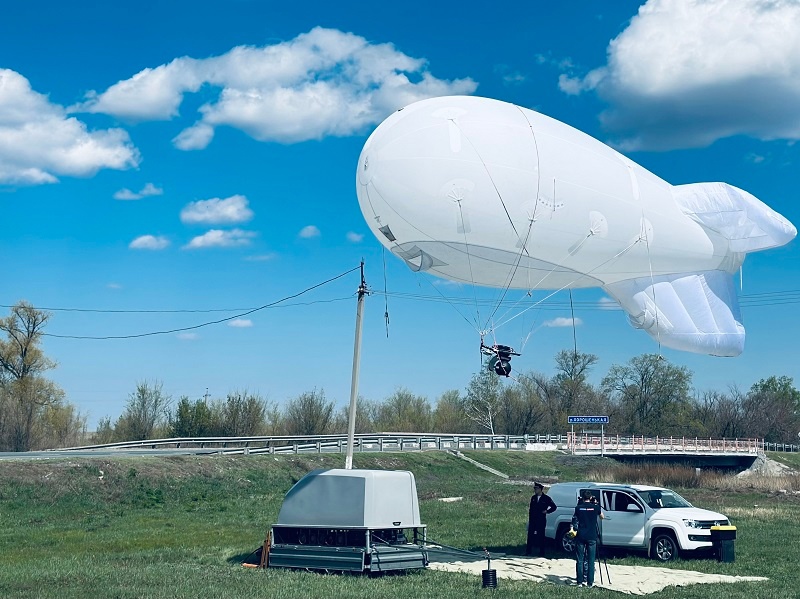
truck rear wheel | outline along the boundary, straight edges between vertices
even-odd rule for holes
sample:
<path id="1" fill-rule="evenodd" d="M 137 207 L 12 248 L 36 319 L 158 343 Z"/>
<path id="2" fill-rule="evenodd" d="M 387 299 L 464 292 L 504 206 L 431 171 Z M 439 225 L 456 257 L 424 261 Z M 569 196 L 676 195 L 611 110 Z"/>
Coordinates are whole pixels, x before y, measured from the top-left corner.
<path id="1" fill-rule="evenodd" d="M 563 525 L 559 527 L 557 537 L 557 546 L 561 548 L 564 552 L 573 555 L 576 550 L 576 544 L 575 539 L 567 536 L 570 527 L 567 525 Z"/>
<path id="2" fill-rule="evenodd" d="M 665 532 L 655 536 L 652 541 L 651 552 L 651 556 L 658 561 L 666 562 L 674 560 L 679 555 L 679 548 L 674 536 L 671 533 Z"/>

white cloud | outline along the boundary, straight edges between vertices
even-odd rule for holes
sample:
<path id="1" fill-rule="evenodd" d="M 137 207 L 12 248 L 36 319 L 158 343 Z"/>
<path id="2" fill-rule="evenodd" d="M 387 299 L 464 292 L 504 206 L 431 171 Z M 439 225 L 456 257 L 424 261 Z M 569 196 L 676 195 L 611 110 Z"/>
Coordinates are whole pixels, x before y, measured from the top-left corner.
<path id="1" fill-rule="evenodd" d="M 228 323 L 228 326 L 236 328 L 249 328 L 253 326 L 253 322 L 248 319 L 240 319 L 236 318 L 238 319 L 233 320 Z"/>
<path id="2" fill-rule="evenodd" d="M 537 64 L 556 68 L 562 70 L 573 68 L 575 66 L 571 57 L 558 58 L 553 56 L 549 50 L 547 53 L 539 53 L 534 56 L 534 60 Z"/>
<path id="3" fill-rule="evenodd" d="M 598 307 L 602 310 L 620 310 L 621 308 L 617 301 L 611 298 L 605 296 L 598 299 Z"/>
<path id="4" fill-rule="evenodd" d="M 313 225 L 304 226 L 299 233 L 298 236 L 305 239 L 319 237 L 321 234 L 319 228 Z"/>
<path id="5" fill-rule="evenodd" d="M 144 187 L 138 192 L 144 197 L 146 196 L 163 195 L 163 189 L 157 187 L 152 183 L 146 183 Z"/>
<path id="6" fill-rule="evenodd" d="M 432 285 L 438 287 L 448 287 L 461 288 L 465 285 L 458 281 L 449 280 L 449 279 L 434 278 L 432 281 Z"/>
<path id="7" fill-rule="evenodd" d="M 620 139 L 620 147 L 629 150 L 707 146 L 718 139 L 738 135 L 749 135 L 763 140 L 800 139 L 800 2 L 781 0 L 649 0 L 631 20 L 627 28 L 608 45 L 608 64 L 581 77 L 566 73 L 560 80 L 561 89 L 571 95 L 594 89 L 611 107 L 601 115 L 604 126 Z"/>
<path id="8" fill-rule="evenodd" d="M 74 109 L 138 120 L 168 120 L 178 115 L 185 94 L 196 92 L 205 84 L 211 93 L 218 91 L 217 97 L 199 108 L 200 119 L 172 140 L 177 147 L 186 150 L 202 149 L 211 143 L 216 126 L 229 126 L 240 129 L 257 140 L 291 143 L 330 136 L 346 136 L 356 134 L 379 122 L 393 111 L 417 100 L 435 96 L 473 93 L 478 85 L 470 79 L 442 80 L 429 74 L 426 60 L 407 56 L 390 44 L 374 44 L 359 36 L 332 29 L 317 27 L 288 41 L 262 47 L 238 46 L 219 56 L 204 59 L 178 58 L 167 64 L 145 69 L 129 79 L 120 81 L 101 93 L 91 92 L 84 103 Z"/>
<path id="9" fill-rule="evenodd" d="M 114 193 L 113 198 L 117 200 L 139 200 L 142 196 L 126 188 L 123 188 L 118 191 Z"/>
<path id="10" fill-rule="evenodd" d="M 568 95 L 578 95 L 591 87 L 583 81 L 580 77 L 571 77 L 564 74 L 560 74 L 558 82 L 558 86 L 560 90 Z"/>
<path id="11" fill-rule="evenodd" d="M 107 284 L 107 288 L 115 290 L 119 290 L 123 288 L 121 284 L 116 283 L 112 282 Z"/>
<path id="12" fill-rule="evenodd" d="M 575 318 L 557 317 L 557 318 L 543 322 L 541 326 L 547 327 L 551 327 L 555 328 L 566 327 L 579 326 L 583 324 L 583 321 L 579 318 Z"/>
<path id="13" fill-rule="evenodd" d="M 356 233 L 351 231 L 346 234 L 346 237 L 349 242 L 354 243 L 359 243 L 363 240 L 364 236 L 363 234 Z"/>
<path id="14" fill-rule="evenodd" d="M 145 197 L 159 195 L 163 195 L 163 189 L 157 187 L 151 183 L 147 183 L 139 192 L 134 192 L 126 188 L 124 188 L 114 193 L 113 198 L 117 200 L 137 200 Z"/>
<path id="15" fill-rule="evenodd" d="M 135 239 L 129 244 L 129 248 L 134 249 L 138 249 L 159 250 L 164 249 L 169 246 L 170 242 L 167 238 L 163 236 L 143 235 Z"/>
<path id="16" fill-rule="evenodd" d="M 276 254 L 272 253 L 256 255 L 247 256 L 243 260 L 255 262 L 270 261 L 276 258 Z"/>
<path id="17" fill-rule="evenodd" d="M 503 64 L 499 64 L 494 66 L 494 72 L 501 77 L 502 80 L 505 85 L 518 85 L 523 83 L 527 80 L 527 76 L 520 72 L 511 68 L 509 65 Z"/>
<path id="18" fill-rule="evenodd" d="M 245 246 L 250 244 L 252 238 L 256 236 L 256 233 L 239 229 L 225 230 L 212 229 L 200 236 L 195 237 L 183 248 L 188 249 L 195 249 L 215 247 L 232 247 Z"/>
<path id="19" fill-rule="evenodd" d="M 177 338 L 183 340 L 195 340 L 199 338 L 199 336 L 197 333 L 187 332 L 181 332 L 176 335 Z"/>
<path id="20" fill-rule="evenodd" d="M 183 150 L 196 150 L 203 149 L 208 146 L 214 136 L 214 127 L 204 123 L 197 123 L 178 134 L 172 141 L 177 148 Z"/>
<path id="21" fill-rule="evenodd" d="M 146 68 L 129 79 L 118 82 L 101 94 L 90 92 L 84 104 L 71 107 L 72 111 L 83 111 L 112 114 L 116 116 L 133 120 L 167 120 L 178 115 L 184 92 L 197 92 L 204 81 L 200 66 L 203 62 L 184 57 L 154 68 Z"/>
<path id="22" fill-rule="evenodd" d="M 180 214 L 181 221 L 186 224 L 237 224 L 249 221 L 253 216 L 253 212 L 248 206 L 248 199 L 242 195 L 235 195 L 225 199 L 215 198 L 188 203 L 183 209 Z"/>
<path id="23" fill-rule="evenodd" d="M 90 131 L 85 123 L 67 115 L 63 107 L 50 102 L 47 96 L 32 90 L 28 80 L 15 71 L 0 68 L 0 184 L 31 185 L 57 182 L 59 176 L 92 176 L 99 170 L 105 168 L 121 170 L 137 166 L 140 159 L 138 150 L 131 143 L 127 132 L 118 128 Z"/>
<path id="24" fill-rule="evenodd" d="M 766 161 L 768 157 L 761 155 L 752 152 L 745 155 L 745 160 L 754 164 L 760 164 Z"/>

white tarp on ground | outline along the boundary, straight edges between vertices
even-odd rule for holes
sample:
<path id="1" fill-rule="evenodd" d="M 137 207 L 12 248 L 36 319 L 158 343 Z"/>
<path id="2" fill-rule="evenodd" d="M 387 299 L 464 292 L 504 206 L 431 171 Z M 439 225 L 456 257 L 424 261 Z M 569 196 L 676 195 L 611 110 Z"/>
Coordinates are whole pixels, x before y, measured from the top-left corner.
<path id="1" fill-rule="evenodd" d="M 687 586 L 693 584 L 726 583 L 746 581 L 762 581 L 768 578 L 760 577 L 720 575 L 658 567 L 617 565 L 613 564 L 603 565 L 603 583 L 601 579 L 599 566 L 595 570 L 595 586 L 634 595 L 644 595 L 657 592 L 669 586 Z M 491 559 L 491 568 L 496 570 L 498 579 L 518 579 L 566 585 L 575 585 L 576 563 L 571 559 L 515 558 Z M 438 570 L 470 573 L 479 576 L 487 566 L 487 561 L 472 562 L 430 563 L 429 567 Z"/>

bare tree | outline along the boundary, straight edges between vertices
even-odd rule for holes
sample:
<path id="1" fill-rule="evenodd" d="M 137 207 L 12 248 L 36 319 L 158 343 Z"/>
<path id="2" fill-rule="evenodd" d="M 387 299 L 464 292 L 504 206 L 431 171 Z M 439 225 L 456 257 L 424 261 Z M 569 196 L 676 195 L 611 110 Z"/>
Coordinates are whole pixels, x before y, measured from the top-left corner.
<path id="1" fill-rule="evenodd" d="M 417 396 L 405 389 L 400 388 L 376 407 L 376 413 L 374 425 L 378 430 L 385 432 L 430 432 L 432 410 L 427 398 L 422 396 Z"/>
<path id="2" fill-rule="evenodd" d="M 199 437 L 212 435 L 216 433 L 223 434 L 215 429 L 214 415 L 211 408 L 204 398 L 198 399 L 193 403 L 187 396 L 182 396 L 177 404 L 174 415 L 170 415 L 170 434 L 174 437 Z"/>
<path id="3" fill-rule="evenodd" d="M 621 429 L 634 433 L 647 432 L 664 436 L 686 434 L 692 422 L 692 407 L 690 398 L 691 372 L 686 368 L 673 365 L 659 354 L 645 354 L 632 358 L 626 365 L 613 365 L 601 383 L 604 390 L 612 400 L 617 411 L 614 416 Z"/>
<path id="4" fill-rule="evenodd" d="M 457 390 L 450 390 L 443 393 L 437 401 L 432 416 L 433 420 L 432 431 L 439 433 L 468 433 L 477 432 L 476 426 L 474 421 L 467 417 L 465 405 L 465 398 L 461 396 Z"/>
<path id="5" fill-rule="evenodd" d="M 576 351 L 562 350 L 555 357 L 557 372 L 553 380 L 559 390 L 562 410 L 567 413 L 574 413 L 584 411 L 595 397 L 593 388 L 587 382 L 587 377 L 592 367 L 597 363 L 598 359 L 596 355 Z"/>
<path id="6" fill-rule="evenodd" d="M 288 401 L 284 411 L 284 423 L 287 434 L 305 435 L 328 434 L 333 423 L 334 402 L 325 400 L 324 390 L 317 391 L 316 389 L 310 392 L 305 392 L 295 398 Z"/>
<path id="7" fill-rule="evenodd" d="M 47 405 L 44 411 L 42 420 L 44 429 L 43 436 L 51 447 L 73 447 L 83 444 L 86 438 L 87 416 L 83 414 L 74 406 L 70 404 Z"/>
<path id="8" fill-rule="evenodd" d="M 468 418 L 474 422 L 482 429 L 486 430 L 491 434 L 495 434 L 496 419 L 499 409 L 499 403 L 502 384 L 496 374 L 484 367 L 473 376 L 467 389 L 465 401 L 465 412 Z"/>
<path id="9" fill-rule="evenodd" d="M 565 422 L 565 417 L 567 413 L 562 403 L 562 394 L 561 389 L 558 383 L 555 379 L 540 373 L 531 373 L 526 375 L 526 379 L 534 386 L 539 397 L 542 403 L 543 412 L 542 425 L 546 430 L 560 430 Z"/>
<path id="10" fill-rule="evenodd" d="M 497 430 L 505 434 L 519 435 L 535 433 L 535 427 L 543 420 L 545 412 L 544 403 L 541 399 L 536 381 L 527 376 L 521 376 L 512 385 L 504 387 L 500 394 L 498 403 Z"/>
<path id="11" fill-rule="evenodd" d="M 746 395 L 733 384 L 727 393 L 712 390 L 703 392 L 695 400 L 695 419 L 701 429 L 699 434 L 717 438 L 734 438 L 745 435 L 744 399 Z"/>
<path id="12" fill-rule="evenodd" d="M 92 436 L 92 442 L 98 444 L 105 444 L 114 442 L 116 439 L 116 432 L 110 416 L 106 416 L 99 420 L 94 433 Z"/>
<path id="13" fill-rule="evenodd" d="M 221 406 L 222 426 L 222 434 L 228 436 L 250 436 L 262 433 L 266 425 L 267 404 L 260 396 L 251 394 L 246 391 L 242 392 L 237 391 L 228 394 L 226 400 Z"/>
<path id="14" fill-rule="evenodd" d="M 163 384 L 159 381 L 142 381 L 137 383 L 136 390 L 130 394 L 124 411 L 117 421 L 115 427 L 115 436 L 122 440 L 143 440 L 151 438 L 157 426 L 166 425 L 168 419 L 171 398 L 163 392 Z"/>
<path id="15" fill-rule="evenodd" d="M 742 401 L 742 406 L 746 421 L 748 434 L 752 436 L 762 438 L 769 442 L 794 442 L 800 428 L 800 392 L 793 386 L 793 379 L 787 376 L 771 376 L 766 379 L 762 379 L 753 385 Z"/>
<path id="16" fill-rule="evenodd" d="M 49 313 L 35 309 L 32 305 L 23 300 L 11 308 L 11 314 L 6 318 L 0 320 L 0 331 L 7 336 L 6 340 L 0 339 L 0 380 L 22 380 L 28 377 L 35 376 L 54 367 L 55 363 L 46 357 L 39 346 L 43 329 L 50 317 Z"/>
<path id="17" fill-rule="evenodd" d="M 528 419 L 532 419 L 534 423 L 546 431 L 559 430 L 566 424 L 568 415 L 585 414 L 606 409 L 607 399 L 588 382 L 588 375 L 598 359 L 596 355 L 570 350 L 562 350 L 555 355 L 556 374 L 551 377 L 541 373 L 532 372 L 520 377 L 518 385 L 528 398 Z"/>
<path id="18" fill-rule="evenodd" d="M 27 451 L 43 441 L 42 437 L 45 432 L 43 418 L 46 408 L 60 405 L 64 397 L 63 391 L 56 385 L 42 376 L 45 371 L 55 367 L 55 363 L 44 355 L 40 345 L 43 330 L 50 317 L 49 313 L 36 309 L 27 302 L 22 301 L 13 306 L 8 317 L 0 319 L 0 333 L 4 334 L 5 339 L 0 339 L 0 446 L 16 451 Z"/>
<path id="19" fill-rule="evenodd" d="M 265 401 L 264 428 L 263 434 L 268 435 L 278 435 L 283 434 L 284 423 L 283 422 L 283 415 L 277 403 L 273 401 Z"/>
<path id="20" fill-rule="evenodd" d="M 377 410 L 377 405 L 361 396 L 358 396 L 356 403 L 355 433 L 368 433 L 375 432 L 375 428 L 374 423 Z M 340 408 L 335 417 L 332 425 L 331 430 L 338 433 L 347 433 L 349 424 L 349 412 L 350 408 L 349 404 Z"/>

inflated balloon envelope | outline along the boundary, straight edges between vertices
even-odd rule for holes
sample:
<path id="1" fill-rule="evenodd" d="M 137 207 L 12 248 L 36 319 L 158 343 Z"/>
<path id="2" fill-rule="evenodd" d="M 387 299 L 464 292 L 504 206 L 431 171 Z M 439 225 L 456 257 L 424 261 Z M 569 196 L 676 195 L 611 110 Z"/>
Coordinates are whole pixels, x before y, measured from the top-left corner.
<path id="1" fill-rule="evenodd" d="M 518 106 L 486 98 L 459 96 L 422 100 L 396 112 L 377 127 L 364 146 L 358 163 L 357 190 L 360 206 L 373 234 L 412 269 L 474 285 L 532 290 L 601 287 L 620 304 L 634 326 L 644 330 L 667 348 L 722 356 L 738 356 L 743 350 L 745 335 L 732 276 L 742 264 L 746 253 L 785 245 L 797 235 L 795 226 L 749 193 L 725 183 L 671 185 L 599 141 L 559 121 Z"/>

